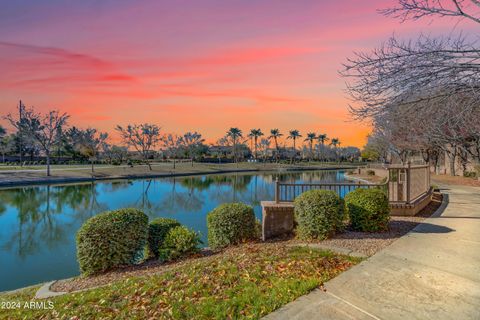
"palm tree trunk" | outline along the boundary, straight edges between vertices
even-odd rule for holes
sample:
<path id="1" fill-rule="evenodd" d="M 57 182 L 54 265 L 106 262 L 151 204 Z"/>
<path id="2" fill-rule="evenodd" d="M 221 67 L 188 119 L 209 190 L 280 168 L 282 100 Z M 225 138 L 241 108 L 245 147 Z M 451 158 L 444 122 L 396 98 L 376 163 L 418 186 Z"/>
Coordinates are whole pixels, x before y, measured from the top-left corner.
<path id="1" fill-rule="evenodd" d="M 292 162 L 293 164 L 295 159 L 296 161 L 296 140 L 297 139 L 293 138 L 293 152 L 291 164 Z"/>
<path id="2" fill-rule="evenodd" d="M 276 154 L 276 159 L 278 163 L 279 160 L 279 151 L 278 146 L 277 137 L 274 137 L 275 142 Z"/>

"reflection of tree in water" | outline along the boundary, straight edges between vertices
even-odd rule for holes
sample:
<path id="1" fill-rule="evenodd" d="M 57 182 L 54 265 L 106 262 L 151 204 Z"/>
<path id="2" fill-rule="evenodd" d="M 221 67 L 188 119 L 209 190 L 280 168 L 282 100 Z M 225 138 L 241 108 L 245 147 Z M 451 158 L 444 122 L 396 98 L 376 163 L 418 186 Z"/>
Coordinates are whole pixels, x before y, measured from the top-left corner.
<path id="1" fill-rule="evenodd" d="M 338 182 L 344 180 L 343 172 L 335 170 L 318 170 L 314 171 L 295 171 L 285 172 L 273 174 L 265 174 L 261 175 L 264 180 L 272 184 L 274 183 L 277 176 L 280 182 L 291 183 L 333 183 Z"/>
<path id="2" fill-rule="evenodd" d="M 212 185 L 217 186 L 225 185 L 226 186 L 232 186 L 239 190 L 245 190 L 248 186 L 253 176 L 249 175 L 233 174 L 235 175 L 216 175 L 197 177 L 191 177 L 183 178 L 179 181 L 181 185 L 187 188 L 194 189 L 199 191 L 208 190 Z"/>
<path id="3" fill-rule="evenodd" d="M 188 178 L 184 178 L 178 179 L 174 178 L 171 182 L 172 186 L 170 195 L 164 197 L 160 203 L 163 212 L 175 213 L 177 209 L 184 211 L 199 211 L 203 208 L 204 202 L 200 193 L 205 190 L 208 190 L 210 186 L 214 183 L 210 177 L 203 182 L 199 177 L 190 177 Z M 177 180 L 182 188 L 178 191 L 177 184 Z"/>
<path id="4" fill-rule="evenodd" d="M 186 191 L 177 191 L 177 179 L 175 178 L 170 180 L 171 186 L 171 191 L 167 194 L 157 195 L 155 185 L 158 181 L 154 180 L 146 180 L 142 181 L 142 191 L 139 197 L 131 206 L 141 209 L 150 217 L 156 217 L 160 213 L 175 213 L 176 210 L 191 211 L 198 211 L 202 208 L 204 203 L 199 195 L 195 193 L 195 189 L 192 184 Z M 154 201 L 150 200 L 153 194 Z"/>
<path id="5" fill-rule="evenodd" d="M 91 216 L 107 207 L 98 203 L 96 185 L 92 184 L 32 187 L 11 189 L 0 192 L 0 201 L 16 210 L 18 218 L 18 229 L 9 234 L 9 238 L 3 246 L 8 250 L 16 249 L 19 256 L 24 257 L 39 250 L 44 246 L 52 248 L 59 243 L 66 241 L 66 236 L 71 234 L 76 226 Z M 72 208 L 71 222 L 62 221 L 61 217 L 65 215 L 66 207 Z"/>
<path id="6" fill-rule="evenodd" d="M 11 189 L 0 193 L 1 201 L 16 209 L 18 217 L 18 229 L 11 232 L 9 240 L 3 245 L 8 251 L 17 246 L 18 255 L 23 257 L 33 252 L 37 251 L 40 244 L 40 238 L 49 248 L 57 240 L 63 237 L 64 233 L 59 225 L 53 216 L 54 213 L 51 207 L 51 186 L 44 187 Z"/>
<path id="7" fill-rule="evenodd" d="M 82 222 L 100 212 L 107 210 L 108 206 L 105 204 L 98 203 L 98 195 L 99 193 L 97 189 L 99 185 L 92 182 L 91 183 L 75 185 L 68 185 L 57 187 L 55 187 L 55 208 L 57 213 L 63 213 L 67 207 L 71 208 L 73 212 L 71 215 L 74 221 L 80 221 Z"/>

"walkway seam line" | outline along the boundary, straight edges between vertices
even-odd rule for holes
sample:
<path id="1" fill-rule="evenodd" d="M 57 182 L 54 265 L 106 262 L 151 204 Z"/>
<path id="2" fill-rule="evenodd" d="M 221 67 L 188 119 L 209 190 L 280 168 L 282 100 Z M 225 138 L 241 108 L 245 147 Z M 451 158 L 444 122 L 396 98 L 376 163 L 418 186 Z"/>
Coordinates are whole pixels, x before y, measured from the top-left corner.
<path id="1" fill-rule="evenodd" d="M 345 303 L 363 313 L 371 317 L 376 320 L 381 320 L 381 319 L 370 313 L 357 306 L 342 298 L 328 291 L 326 291 L 326 293 L 339 300 Z"/>

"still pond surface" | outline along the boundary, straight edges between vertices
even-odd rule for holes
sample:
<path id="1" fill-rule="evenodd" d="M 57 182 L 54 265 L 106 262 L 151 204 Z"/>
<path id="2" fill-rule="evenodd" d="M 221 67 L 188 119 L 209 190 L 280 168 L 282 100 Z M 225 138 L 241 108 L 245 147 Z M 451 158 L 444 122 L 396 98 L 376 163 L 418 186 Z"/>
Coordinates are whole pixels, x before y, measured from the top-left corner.
<path id="1" fill-rule="evenodd" d="M 331 171 L 327 170 L 281 173 L 233 174 L 151 179 L 125 180 L 79 184 L 32 186 L 0 190 L 0 291 L 9 290 L 50 280 L 66 278 L 78 275 L 79 271 L 76 259 L 75 234 L 85 220 L 103 211 L 128 207 L 140 208 L 152 219 L 158 217 L 168 217 L 176 219 L 188 227 L 200 232 L 203 242 L 207 245 L 206 214 L 220 204 L 233 201 L 243 202 L 253 206 L 258 219 L 261 219 L 260 201 L 274 199 L 274 181 L 277 176 L 280 181 L 301 183 L 320 182 L 344 182 L 344 171 Z"/>

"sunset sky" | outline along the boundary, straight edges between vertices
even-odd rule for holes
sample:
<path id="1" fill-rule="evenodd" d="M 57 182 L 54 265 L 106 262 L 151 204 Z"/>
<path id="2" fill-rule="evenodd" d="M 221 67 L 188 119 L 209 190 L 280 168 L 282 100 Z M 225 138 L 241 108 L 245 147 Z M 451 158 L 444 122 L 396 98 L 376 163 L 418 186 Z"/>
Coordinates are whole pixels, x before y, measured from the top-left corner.
<path id="1" fill-rule="evenodd" d="M 388 7 L 391 1 L 381 0 L 310 1 L 250 0 L 94 1 L 90 0 L 74 1 L 45 0 L 13 1 L 0 0 L 0 109 L 2 114 L 13 111 L 19 99 L 44 111 L 54 107 L 71 114 L 70 124 L 85 127 L 91 126 L 110 132 L 116 124 L 152 122 L 161 126 L 164 132 L 200 131 L 209 142 L 217 141 L 231 125 L 239 127 L 245 132 L 258 127 L 267 132 L 276 126 L 285 133 L 290 129 L 298 129 L 305 135 L 306 131 L 325 132 L 331 137 L 339 137 L 343 146 L 350 145 L 362 146 L 369 131 L 368 125 L 350 121 L 344 80 L 338 74 L 342 63 L 356 51 L 366 51 L 378 45 L 394 33 L 404 39 L 421 33 L 436 34 L 452 32 L 454 24 L 451 20 L 400 23 L 396 20 L 379 15 L 375 9 Z"/>

